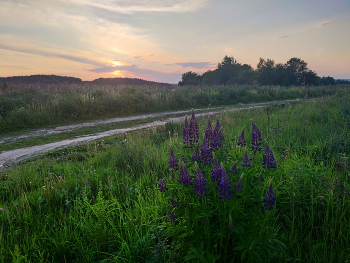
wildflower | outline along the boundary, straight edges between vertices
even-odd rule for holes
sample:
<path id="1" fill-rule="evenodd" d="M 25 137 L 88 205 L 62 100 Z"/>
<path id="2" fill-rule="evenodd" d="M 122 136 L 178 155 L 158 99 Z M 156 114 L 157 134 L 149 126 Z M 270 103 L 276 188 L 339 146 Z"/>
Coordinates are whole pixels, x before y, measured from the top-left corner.
<path id="1" fill-rule="evenodd" d="M 175 223 L 176 222 L 175 215 L 175 209 L 173 209 L 170 214 L 168 218 L 167 217 L 167 222 L 174 222 Z"/>
<path id="2" fill-rule="evenodd" d="M 197 144 L 193 154 L 191 158 L 193 162 L 200 161 L 199 146 L 199 144 Z"/>
<path id="3" fill-rule="evenodd" d="M 197 143 L 198 143 L 199 137 L 199 129 L 198 125 L 193 109 L 192 110 L 192 115 L 190 120 L 189 129 L 189 142 L 191 145 Z"/>
<path id="4" fill-rule="evenodd" d="M 212 181 L 215 182 L 219 182 L 221 175 L 221 167 L 215 155 L 213 156 L 213 160 L 212 177 Z"/>
<path id="5" fill-rule="evenodd" d="M 192 185 L 192 179 L 186 167 L 182 162 L 180 165 L 180 168 L 178 182 L 182 183 L 185 187 L 186 186 Z"/>
<path id="6" fill-rule="evenodd" d="M 254 153 L 261 150 L 262 138 L 260 130 L 258 128 L 252 120 L 251 119 L 252 129 L 252 149 Z"/>
<path id="7" fill-rule="evenodd" d="M 261 209 L 263 213 L 265 210 L 272 210 L 274 208 L 276 200 L 274 192 L 272 186 L 272 181 L 269 185 L 269 186 L 264 199 L 263 200 L 263 207 L 262 205 Z"/>
<path id="8" fill-rule="evenodd" d="M 238 181 L 237 185 L 236 186 L 234 189 L 237 191 L 242 191 L 243 189 L 242 185 L 242 181 L 243 177 L 241 176 Z"/>
<path id="9" fill-rule="evenodd" d="M 202 163 L 206 164 L 206 165 L 211 163 L 211 151 L 208 145 L 208 143 L 206 139 L 207 138 L 204 138 L 202 143 L 201 154 L 201 159 Z"/>
<path id="10" fill-rule="evenodd" d="M 231 173 L 237 173 L 237 160 L 232 167 L 231 170 L 228 171 Z"/>
<path id="11" fill-rule="evenodd" d="M 265 154 L 264 152 L 263 163 L 263 168 L 276 168 L 276 161 L 271 149 L 270 148 L 266 142 Z"/>
<path id="12" fill-rule="evenodd" d="M 238 140 L 238 146 L 245 146 L 246 144 L 246 142 L 244 132 L 245 128 L 243 128 L 241 132 L 241 134 Z"/>
<path id="13" fill-rule="evenodd" d="M 208 119 L 208 121 L 205 133 L 205 137 L 207 140 L 209 144 L 213 135 L 212 127 L 210 119 Z"/>
<path id="14" fill-rule="evenodd" d="M 178 205 L 178 201 L 177 201 L 173 199 L 169 198 L 169 202 L 170 202 L 173 208 L 174 208 Z"/>
<path id="15" fill-rule="evenodd" d="M 248 167 L 250 166 L 250 162 L 248 156 L 247 150 L 245 150 L 244 157 L 242 162 L 242 166 L 245 167 L 245 166 Z"/>
<path id="16" fill-rule="evenodd" d="M 158 187 L 160 192 L 164 192 L 168 190 L 167 186 L 166 188 L 166 183 L 165 178 L 161 179 L 160 179 L 157 185 Z"/>
<path id="17" fill-rule="evenodd" d="M 178 170 L 178 160 L 174 153 L 172 148 L 170 148 L 170 150 L 169 165 L 170 169 Z"/>
<path id="18" fill-rule="evenodd" d="M 213 132 L 212 137 L 212 141 L 211 139 L 210 146 L 213 148 L 222 147 L 222 143 L 224 139 L 224 138 L 221 127 L 219 120 L 218 118 L 216 124 L 216 125 Z"/>
<path id="19" fill-rule="evenodd" d="M 201 171 L 197 163 L 196 164 L 196 172 L 195 185 L 196 195 L 200 197 L 205 196 L 207 196 L 206 191 L 206 180 Z"/>
<path id="20" fill-rule="evenodd" d="M 189 143 L 189 127 L 188 123 L 187 116 L 185 118 L 183 130 L 183 142 L 185 146 L 184 148 L 187 148 Z"/>
<path id="21" fill-rule="evenodd" d="M 225 199 L 229 200 L 231 197 L 231 191 L 230 193 L 231 188 L 229 179 L 226 173 L 225 169 L 222 164 L 221 167 L 221 176 L 218 187 L 219 187 L 219 199 Z"/>

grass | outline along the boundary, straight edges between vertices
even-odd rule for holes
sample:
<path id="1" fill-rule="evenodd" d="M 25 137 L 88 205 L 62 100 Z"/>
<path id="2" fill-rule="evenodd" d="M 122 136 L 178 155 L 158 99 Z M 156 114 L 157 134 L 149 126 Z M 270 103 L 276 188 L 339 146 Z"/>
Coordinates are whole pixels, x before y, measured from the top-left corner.
<path id="1" fill-rule="evenodd" d="M 199 198 L 195 193 L 194 185 L 185 187 L 176 180 L 172 180 L 168 162 L 170 146 L 179 160 L 187 158 L 186 167 L 194 181 L 197 172 L 195 164 L 190 158 L 194 149 L 182 149 L 182 124 L 170 124 L 160 127 L 116 135 L 84 145 L 52 152 L 42 157 L 28 161 L 0 173 L 0 262 L 181 262 L 185 260 L 189 262 L 349 262 L 350 258 L 350 184 L 348 155 L 350 151 L 349 129 L 350 113 L 349 92 L 344 92 L 332 97 L 315 99 L 308 103 L 289 103 L 244 111 L 224 112 L 218 116 L 225 139 L 222 147 L 215 151 L 216 157 L 226 170 L 231 186 L 232 198 L 228 200 L 218 199 L 217 184 L 211 181 L 212 165 L 198 164 L 207 181 L 207 197 Z M 263 143 L 267 141 L 277 161 L 277 169 L 262 169 L 263 150 L 255 155 L 250 150 L 251 118 L 262 132 Z M 275 208 L 262 213 L 260 209 L 268 186 L 272 182 L 276 200 Z M 197 118 L 201 144 L 208 118 Z M 241 167 L 244 150 L 253 158 L 250 167 Z M 237 141 L 244 126 L 247 146 L 238 148 Z M 157 184 L 163 177 L 166 181 L 168 190 L 164 192 L 159 192 Z M 237 191 L 233 189 L 242 175 L 243 181 L 243 191 Z M 176 222 L 167 222 L 168 217 L 174 209 Z M 180 204 L 174 208 L 167 198 L 176 199 Z M 228 172 L 237 160 L 237 174 Z"/>

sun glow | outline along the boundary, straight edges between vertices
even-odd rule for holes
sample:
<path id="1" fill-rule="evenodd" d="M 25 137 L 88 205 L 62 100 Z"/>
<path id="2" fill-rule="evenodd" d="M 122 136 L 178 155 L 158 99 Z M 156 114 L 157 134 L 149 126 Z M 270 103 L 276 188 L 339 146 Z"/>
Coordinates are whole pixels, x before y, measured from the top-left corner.
<path id="1" fill-rule="evenodd" d="M 119 71 L 115 71 L 111 74 L 120 76 L 121 74 L 121 72 Z"/>
<path id="2" fill-rule="evenodd" d="M 123 64 L 119 61 L 112 61 L 112 64 L 115 66 L 122 66 Z"/>

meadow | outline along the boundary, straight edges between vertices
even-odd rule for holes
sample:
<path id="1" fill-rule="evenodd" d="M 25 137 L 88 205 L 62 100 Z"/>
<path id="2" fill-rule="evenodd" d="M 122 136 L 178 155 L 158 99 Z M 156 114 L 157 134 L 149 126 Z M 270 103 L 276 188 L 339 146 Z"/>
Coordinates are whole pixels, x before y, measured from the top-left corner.
<path id="1" fill-rule="evenodd" d="M 314 98 L 307 101 L 287 102 L 256 109 L 223 113 L 215 117 L 196 118 L 194 113 L 188 117 L 186 123 L 168 123 L 163 126 L 118 135 L 84 145 L 52 152 L 42 157 L 22 163 L 0 173 L 0 262 L 230 262 L 350 262 L 350 175 L 348 158 L 350 150 L 350 102 L 349 86 L 308 88 L 304 87 L 283 88 L 279 87 L 201 88 L 189 88 L 153 91 L 156 97 L 166 93 L 164 102 L 156 106 L 133 104 L 132 114 L 150 107 L 160 111 L 171 107 L 185 107 L 220 105 L 215 99 L 221 98 L 220 104 L 296 98 Z"/>
<path id="2" fill-rule="evenodd" d="M 345 88 L 340 86 L 306 87 L 285 87 L 231 86 L 176 87 L 150 86 L 145 85 L 136 87 L 124 85 L 115 86 L 111 85 L 76 84 L 23 84 L 19 85 L 0 83 L 0 135 L 8 134 L 14 131 L 80 122 L 99 119 L 173 110 L 237 104 L 300 98 L 312 98 L 332 95 Z"/>

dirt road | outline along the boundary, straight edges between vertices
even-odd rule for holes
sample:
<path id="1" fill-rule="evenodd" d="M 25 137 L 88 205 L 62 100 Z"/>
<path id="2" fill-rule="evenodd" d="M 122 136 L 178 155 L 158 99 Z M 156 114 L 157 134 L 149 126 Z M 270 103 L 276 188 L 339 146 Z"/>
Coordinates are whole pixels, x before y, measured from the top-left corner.
<path id="1" fill-rule="evenodd" d="M 7 142 L 11 142 L 20 139 L 38 136 L 43 136 L 51 134 L 66 132 L 84 127 L 94 126 L 103 124 L 149 118 L 161 118 L 161 120 L 158 120 L 148 123 L 127 128 L 110 130 L 94 134 L 82 136 L 78 138 L 70 139 L 52 143 L 24 148 L 6 151 L 0 153 L 0 170 L 6 168 L 23 160 L 54 150 L 74 145 L 80 143 L 85 143 L 94 140 L 113 135 L 141 129 L 163 125 L 168 122 L 183 122 L 185 117 L 189 115 L 192 111 L 188 110 L 189 111 L 181 111 L 167 112 L 134 116 L 131 117 L 117 118 L 106 120 L 58 127 L 51 129 L 45 129 L 37 130 L 25 135 L 14 137 L 8 137 L 0 139 L 0 144 Z M 204 109 L 195 109 L 196 117 L 214 115 L 224 111 L 234 111 L 254 108 L 263 107 L 270 104 L 283 103 L 294 101 L 297 100 L 285 100 L 283 101 L 276 101 L 260 103 L 244 104 L 240 104 L 229 107 L 220 107 Z M 173 115 L 176 114 L 184 114 L 183 116 L 174 118 L 162 118 L 169 115 Z M 199 113 L 204 110 L 206 111 L 210 110 L 210 112 Z"/>

